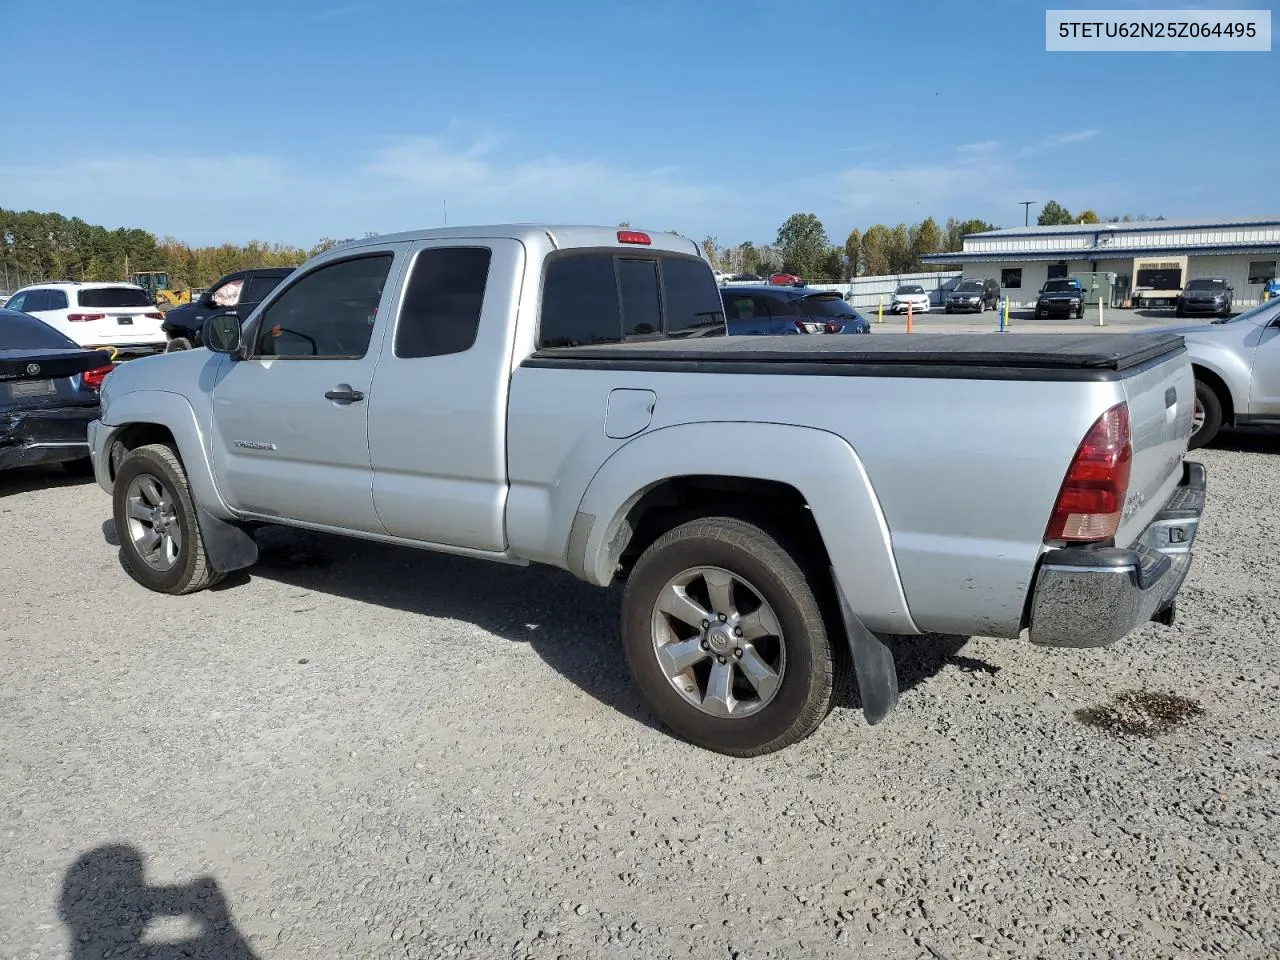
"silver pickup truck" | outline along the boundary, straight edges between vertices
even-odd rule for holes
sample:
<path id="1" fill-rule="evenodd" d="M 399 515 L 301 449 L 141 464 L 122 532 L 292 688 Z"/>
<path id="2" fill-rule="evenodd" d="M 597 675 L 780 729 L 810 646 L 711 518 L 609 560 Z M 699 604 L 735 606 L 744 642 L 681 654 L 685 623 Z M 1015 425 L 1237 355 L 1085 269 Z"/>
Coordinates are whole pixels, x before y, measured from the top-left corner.
<path id="1" fill-rule="evenodd" d="M 217 314 L 206 322 L 203 348 L 132 361 L 107 377 L 90 435 L 97 480 L 112 496 L 124 565 L 146 588 L 178 595 L 201 589 L 256 560 L 255 525 L 282 524 L 517 564 L 548 563 L 600 587 L 624 580 L 621 644 L 634 679 L 656 715 L 680 736 L 709 749 L 746 757 L 779 749 L 815 731 L 855 676 L 868 722 L 877 723 L 896 705 L 899 686 L 887 635 L 977 634 L 1072 647 L 1110 644 L 1147 621 L 1171 622 L 1204 502 L 1204 469 L 1185 461 L 1195 385 L 1180 337 L 1143 335 L 1019 336 L 728 337 L 716 282 L 696 243 L 676 236 L 599 228 L 520 225 L 423 231 L 361 240 L 323 254 L 300 268 L 244 320 Z"/>

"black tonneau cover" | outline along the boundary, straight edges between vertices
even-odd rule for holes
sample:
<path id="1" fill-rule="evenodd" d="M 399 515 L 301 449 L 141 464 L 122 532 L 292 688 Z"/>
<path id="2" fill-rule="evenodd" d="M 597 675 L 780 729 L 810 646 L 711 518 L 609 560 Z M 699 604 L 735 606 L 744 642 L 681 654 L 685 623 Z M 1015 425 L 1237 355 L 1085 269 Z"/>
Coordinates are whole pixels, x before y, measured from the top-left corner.
<path id="1" fill-rule="evenodd" d="M 1000 333 L 752 336 L 640 341 L 540 350 L 524 362 L 524 366 L 541 367 L 690 372 L 1000 379 L 1118 380 L 1140 367 L 1184 349 L 1181 335 L 1155 332 L 1127 334 L 1070 334 Z"/>

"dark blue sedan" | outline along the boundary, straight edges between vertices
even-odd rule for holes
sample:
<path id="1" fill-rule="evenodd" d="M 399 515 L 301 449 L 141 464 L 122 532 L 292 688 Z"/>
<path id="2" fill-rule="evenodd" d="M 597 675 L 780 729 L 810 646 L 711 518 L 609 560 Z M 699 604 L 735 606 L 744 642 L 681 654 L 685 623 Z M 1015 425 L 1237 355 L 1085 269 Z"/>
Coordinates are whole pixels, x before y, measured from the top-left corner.
<path id="1" fill-rule="evenodd" d="M 0 308 L 0 469 L 61 461 L 71 473 L 87 474 L 92 471 L 87 438 L 87 425 L 99 415 L 99 387 L 113 366 L 108 354 L 100 350 L 87 350 L 34 316 Z"/>
<path id="2" fill-rule="evenodd" d="M 815 291 L 807 288 L 764 285 L 725 285 L 721 290 L 728 335 L 761 335 L 870 333 L 870 322 L 843 299 L 840 294 L 832 291 Z"/>

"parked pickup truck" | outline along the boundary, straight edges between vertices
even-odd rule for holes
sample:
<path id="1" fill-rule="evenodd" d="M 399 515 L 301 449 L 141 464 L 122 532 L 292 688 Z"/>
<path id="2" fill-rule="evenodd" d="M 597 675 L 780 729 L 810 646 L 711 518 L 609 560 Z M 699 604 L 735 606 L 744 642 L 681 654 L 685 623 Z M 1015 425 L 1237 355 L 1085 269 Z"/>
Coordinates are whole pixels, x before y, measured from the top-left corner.
<path id="1" fill-rule="evenodd" d="M 1204 502 L 1204 469 L 1184 461 L 1192 415 L 1193 377 L 1180 337 L 1143 335 L 724 337 L 719 291 L 697 243 L 676 236 L 599 228 L 520 225 L 443 229 L 369 238 L 323 253 L 299 269 L 245 319 L 217 314 L 205 322 L 204 347 L 133 361 L 108 375 L 90 434 L 98 483 L 111 494 L 124 565 L 143 586 L 175 595 L 197 591 L 257 559 L 253 525 L 283 524 L 511 563 L 549 563 L 601 588 L 622 580 L 621 645 L 636 683 L 657 716 L 678 734 L 706 748 L 745 757 L 779 749 L 815 731 L 855 675 L 868 722 L 880 722 L 897 702 L 898 685 L 888 635 L 979 634 L 1075 648 L 1110 644 L 1148 621 L 1171 622 Z"/>

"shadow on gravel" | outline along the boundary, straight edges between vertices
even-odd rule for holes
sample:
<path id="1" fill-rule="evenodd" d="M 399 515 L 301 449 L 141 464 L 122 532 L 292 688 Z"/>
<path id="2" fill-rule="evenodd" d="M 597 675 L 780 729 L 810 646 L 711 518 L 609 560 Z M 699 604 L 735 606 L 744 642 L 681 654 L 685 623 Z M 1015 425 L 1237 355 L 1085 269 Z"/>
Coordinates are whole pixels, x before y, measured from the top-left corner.
<path id="1" fill-rule="evenodd" d="M 464 621 L 512 642 L 527 642 L 542 660 L 593 698 L 636 721 L 659 728 L 629 677 L 619 635 L 621 588 L 601 589 L 582 582 L 565 572 L 546 566 L 517 567 L 279 527 L 263 527 L 255 535 L 260 547 L 259 561 L 249 572 L 231 576 L 216 589 L 226 589 L 262 577 L 306 589 L 422 615 Z M 893 641 L 901 689 L 904 693 L 947 666 L 992 673 L 1000 669 L 958 654 L 967 637 L 930 635 Z M 855 689 L 847 706 L 860 707 Z"/>
<path id="2" fill-rule="evenodd" d="M 57 464 L 0 470 L 0 503 L 7 497 L 40 490 L 70 486 L 83 486 L 94 484 L 93 478 L 73 475 Z"/>
<path id="3" fill-rule="evenodd" d="M 148 960 L 174 960 L 191 957 L 200 960 L 258 960 L 232 921 L 228 905 L 217 883 L 207 876 L 182 885 L 152 886 L 145 882 L 142 854 L 135 848 L 123 845 L 102 846 L 80 856 L 64 876 L 58 908 L 60 917 L 69 930 L 71 960 L 117 956 Z M 163 930 L 167 926 L 180 928 L 180 933 Z M 156 920 L 160 929 L 147 931 Z"/>
<path id="4" fill-rule="evenodd" d="M 1220 433 L 1206 449 L 1249 453 L 1280 454 L 1280 430 L 1248 429 L 1241 428 Z M 1193 460 L 1198 451 L 1192 451 L 1190 456 Z"/>
<path id="5" fill-rule="evenodd" d="M 229 577 L 215 589 L 228 589 L 244 583 L 251 577 L 261 577 L 305 589 L 426 616 L 464 621 L 512 642 L 527 643 L 541 659 L 588 695 L 634 720 L 658 728 L 630 680 L 618 632 L 620 590 L 596 588 L 554 568 L 542 566 L 519 567 L 279 527 L 265 527 L 254 533 L 259 545 L 259 561 L 249 571 Z"/>
<path id="6" fill-rule="evenodd" d="M 993 676 L 1002 669 L 981 659 L 959 655 L 959 651 L 967 644 L 970 638 L 966 636 L 945 634 L 927 634 L 919 636 L 887 638 L 887 643 L 893 653 L 898 676 L 900 693 L 905 693 L 936 675 L 949 666 L 965 672 Z M 862 705 L 855 682 L 851 687 L 846 707 L 861 710 Z"/>

